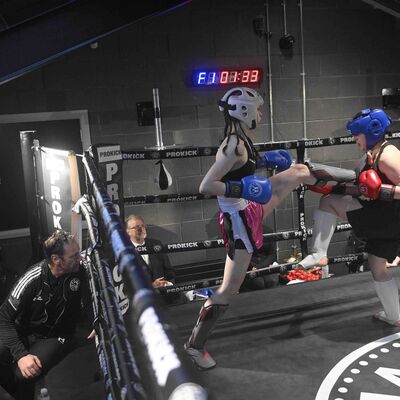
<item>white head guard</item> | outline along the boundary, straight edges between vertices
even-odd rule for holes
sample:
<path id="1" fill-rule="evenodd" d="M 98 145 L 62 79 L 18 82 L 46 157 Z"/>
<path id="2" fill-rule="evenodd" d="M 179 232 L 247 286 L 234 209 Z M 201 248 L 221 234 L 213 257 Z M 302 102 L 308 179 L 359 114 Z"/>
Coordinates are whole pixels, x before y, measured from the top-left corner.
<path id="1" fill-rule="evenodd" d="M 257 111 L 260 106 L 264 104 L 264 100 L 258 92 L 253 89 L 245 87 L 236 87 L 236 88 L 229 89 L 218 103 L 220 112 L 221 111 L 227 110 L 230 116 L 243 122 L 250 129 L 255 129 L 256 125 L 256 121 Z"/>

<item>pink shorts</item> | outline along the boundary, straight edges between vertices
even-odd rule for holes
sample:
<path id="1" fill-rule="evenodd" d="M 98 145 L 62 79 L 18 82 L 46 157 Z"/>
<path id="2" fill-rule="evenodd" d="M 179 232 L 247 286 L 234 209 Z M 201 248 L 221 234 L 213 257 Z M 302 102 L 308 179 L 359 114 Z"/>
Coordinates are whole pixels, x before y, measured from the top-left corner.
<path id="1" fill-rule="evenodd" d="M 255 202 L 249 201 L 246 207 L 241 210 L 234 210 L 227 212 L 222 212 L 220 209 L 219 218 L 219 224 L 226 249 L 230 258 L 233 259 L 235 248 L 243 248 L 243 244 L 248 253 L 252 253 L 262 247 L 263 243 L 263 228 L 262 224 L 263 220 L 263 209 L 261 204 Z"/>

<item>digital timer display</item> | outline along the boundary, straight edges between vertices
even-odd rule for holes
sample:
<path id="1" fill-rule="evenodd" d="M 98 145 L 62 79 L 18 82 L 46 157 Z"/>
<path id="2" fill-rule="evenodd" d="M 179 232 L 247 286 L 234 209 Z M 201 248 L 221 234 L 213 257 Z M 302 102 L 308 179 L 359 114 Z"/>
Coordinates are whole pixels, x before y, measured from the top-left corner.
<path id="1" fill-rule="evenodd" d="M 193 81 L 196 86 L 217 86 L 222 85 L 237 84 L 241 83 L 246 84 L 256 84 L 260 82 L 262 77 L 262 70 L 258 68 L 253 69 L 227 70 L 228 69 L 220 70 L 205 70 L 195 71 L 193 75 Z"/>

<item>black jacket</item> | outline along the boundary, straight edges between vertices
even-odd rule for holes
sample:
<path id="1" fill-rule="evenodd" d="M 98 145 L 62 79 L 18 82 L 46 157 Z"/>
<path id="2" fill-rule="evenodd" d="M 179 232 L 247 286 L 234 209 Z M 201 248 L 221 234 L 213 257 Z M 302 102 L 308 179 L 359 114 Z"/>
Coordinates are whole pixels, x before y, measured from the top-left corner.
<path id="1" fill-rule="evenodd" d="M 73 335 L 80 314 L 82 295 L 88 296 L 88 287 L 86 273 L 82 265 L 77 273 L 71 273 L 55 278 L 52 274 L 45 259 L 32 267 L 19 279 L 4 302 L 0 307 L 0 342 L 9 348 L 15 361 L 28 354 L 28 352 L 20 338 L 34 333 L 43 337 L 68 337 Z"/>
<path id="2" fill-rule="evenodd" d="M 167 280 L 174 282 L 175 280 L 175 273 L 170 263 L 168 256 L 164 253 L 153 253 L 149 254 L 149 261 L 148 270 L 151 276 L 152 281 L 158 278 L 163 277 Z M 142 249 L 146 248 L 149 251 L 153 250 L 155 246 L 163 246 L 159 240 L 148 238 L 146 238 L 144 245 L 139 247 Z M 156 247 L 156 249 L 159 248 L 161 247 Z"/>

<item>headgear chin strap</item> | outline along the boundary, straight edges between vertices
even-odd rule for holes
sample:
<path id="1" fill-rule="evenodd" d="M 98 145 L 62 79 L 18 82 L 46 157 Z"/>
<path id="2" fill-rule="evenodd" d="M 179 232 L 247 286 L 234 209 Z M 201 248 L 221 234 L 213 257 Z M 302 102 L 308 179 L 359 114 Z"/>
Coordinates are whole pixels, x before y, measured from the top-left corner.
<path id="1" fill-rule="evenodd" d="M 365 135 L 367 144 L 367 148 L 370 149 L 377 143 L 384 138 L 386 132 L 391 123 L 391 119 L 383 110 L 379 109 L 364 109 L 354 116 L 352 120 L 348 122 L 346 127 L 350 135 L 354 136 L 361 133 Z"/>
<path id="2" fill-rule="evenodd" d="M 233 88 L 226 92 L 222 98 L 218 103 L 220 111 L 228 111 L 230 116 L 242 122 L 250 129 L 255 129 L 256 125 L 257 113 L 258 108 L 263 105 L 264 101 L 260 94 L 253 89 L 245 87 L 236 87 L 238 88 Z"/>

